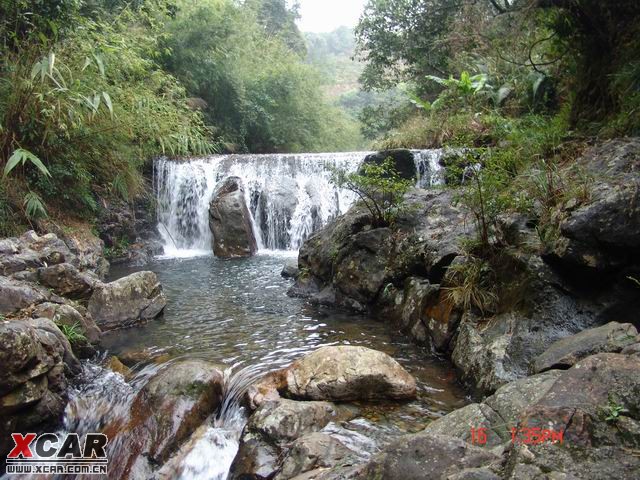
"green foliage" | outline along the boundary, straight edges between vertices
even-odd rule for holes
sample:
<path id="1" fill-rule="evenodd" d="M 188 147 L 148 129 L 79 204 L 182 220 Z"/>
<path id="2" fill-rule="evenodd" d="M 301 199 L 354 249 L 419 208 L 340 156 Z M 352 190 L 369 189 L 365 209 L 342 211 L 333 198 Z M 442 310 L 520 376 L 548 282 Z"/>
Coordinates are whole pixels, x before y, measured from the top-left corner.
<path id="1" fill-rule="evenodd" d="M 359 172 L 349 173 L 339 169 L 334 172 L 333 181 L 338 187 L 347 189 L 355 193 L 371 215 L 373 227 L 387 226 L 393 224 L 399 214 L 405 207 L 404 195 L 413 186 L 412 182 L 401 178 L 395 168 L 393 159 L 389 157 L 379 164 L 375 163 L 364 163 Z"/>
<path id="2" fill-rule="evenodd" d="M 497 281 L 495 274 L 489 263 L 485 259 L 472 255 L 466 255 L 462 261 L 454 264 L 448 268 L 444 281 L 446 285 L 445 290 L 448 300 L 455 305 L 466 310 L 474 308 L 478 309 L 482 315 L 494 311 L 497 305 L 498 297 L 495 288 Z"/>
<path id="3" fill-rule="evenodd" d="M 342 112 L 329 106 L 322 93 L 320 77 L 315 69 L 303 61 L 304 45 L 300 46 L 301 36 L 294 24 L 295 12 L 286 9 L 283 1 L 257 0 L 240 4 L 227 0 L 207 0 L 200 2 L 179 1 L 175 15 L 166 24 L 163 61 L 165 67 L 179 78 L 191 96 L 204 100 L 203 110 L 207 123 L 213 126 L 229 150 L 261 152 L 293 152 L 348 148 L 357 134 L 357 129 Z"/>
<path id="4" fill-rule="evenodd" d="M 95 189 L 119 183 L 118 191 L 136 194 L 140 185 L 140 173 L 143 163 L 159 153 L 181 155 L 213 152 L 213 146 L 200 115 L 188 109 L 184 90 L 174 78 L 159 69 L 153 60 L 158 47 L 159 33 L 155 20 L 163 15 L 156 2 L 147 2 L 145 10 L 135 10 L 124 2 L 114 18 L 103 12 L 99 21 L 80 12 L 89 5 L 78 1 L 75 6 L 66 5 L 64 18 L 73 18 L 63 25 L 55 21 L 56 17 L 41 19 L 35 13 L 31 27 L 9 34 L 4 23 L 4 34 L 21 40 L 4 49 L 0 76 L 0 164 L 4 163 L 5 176 L 22 164 L 17 181 L 28 194 L 24 203 L 26 217 L 44 216 L 44 202 L 72 207 L 77 215 L 91 215 L 97 207 L 94 195 Z M 35 12 L 43 6 L 31 1 Z"/>
<path id="5" fill-rule="evenodd" d="M 56 322 L 56 324 L 67 339 L 72 345 L 77 345 L 86 342 L 86 338 L 82 331 L 81 327 L 78 322 L 74 323 L 73 325 L 69 325 Z"/>
<path id="6" fill-rule="evenodd" d="M 37 156 L 26 150 L 18 147 L 8 159 L 4 169 L 4 178 L 17 166 L 20 165 L 24 166 L 28 161 L 33 165 L 44 175 L 50 177 L 51 175 L 49 171 Z"/>
<path id="7" fill-rule="evenodd" d="M 36 193 L 30 191 L 25 195 L 23 204 L 24 202 L 25 211 L 26 215 L 29 220 L 34 220 L 40 218 L 46 217 L 47 215 L 46 209 L 42 200 L 40 196 Z"/>
<path id="8" fill-rule="evenodd" d="M 606 406 L 601 407 L 601 415 L 606 422 L 613 423 L 617 423 L 621 414 L 628 412 L 623 405 L 617 402 L 615 398 L 611 395 L 609 395 L 608 402 Z"/>

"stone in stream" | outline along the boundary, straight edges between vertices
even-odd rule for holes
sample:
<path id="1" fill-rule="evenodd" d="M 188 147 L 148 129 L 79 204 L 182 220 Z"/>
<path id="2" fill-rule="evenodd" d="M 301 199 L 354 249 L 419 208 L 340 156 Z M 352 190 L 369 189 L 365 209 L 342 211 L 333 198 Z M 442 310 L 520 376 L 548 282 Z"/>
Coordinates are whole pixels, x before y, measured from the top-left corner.
<path id="1" fill-rule="evenodd" d="M 359 346 L 328 346 L 319 349 L 294 362 L 287 370 L 287 392 L 295 398 L 314 400 L 343 401 L 371 400 L 376 401 L 413 399 L 416 395 L 416 381 L 401 365 L 388 355 L 382 352 Z"/>
<path id="2" fill-rule="evenodd" d="M 329 423 L 352 418 L 354 413 L 346 407 L 339 407 L 329 402 L 313 401 L 298 401 L 282 399 L 263 403 L 253 414 L 243 432 L 239 449 L 230 471 L 229 479 L 263 479 L 272 478 L 279 469 L 287 445 L 306 434 L 319 431 Z"/>
<path id="3" fill-rule="evenodd" d="M 126 424 L 116 420 L 105 427 L 104 432 L 109 436 L 112 452 L 117 452 L 110 464 L 110 474 L 115 478 L 137 478 L 133 472 L 149 470 L 149 462 L 153 465 L 163 464 L 219 406 L 222 399 L 224 375 L 222 369 L 218 366 L 202 360 L 183 360 L 171 364 L 162 369 L 150 379 L 133 400 Z"/>
<path id="4" fill-rule="evenodd" d="M 7 314 L 16 312 L 31 305 L 43 302 L 50 297 L 49 292 L 45 289 L 27 282 L 22 281 L 0 276 L 0 314 Z"/>
<path id="5" fill-rule="evenodd" d="M 166 304 L 166 300 L 156 274 L 150 271 L 137 272 L 112 282 L 97 286 L 89 301 L 88 310 L 98 327 L 103 331 L 129 327 L 144 323 L 157 317 L 163 310 Z"/>
<path id="6" fill-rule="evenodd" d="M 600 327 L 585 330 L 574 335 L 560 339 L 554 343 L 544 352 L 533 360 L 533 371 L 537 373 L 554 368 L 569 368 L 580 360 L 594 354 L 604 352 L 619 352 L 626 347 L 635 343 L 638 332 L 634 326 L 627 323 L 621 324 L 614 321 Z"/>
<path id="7" fill-rule="evenodd" d="M 298 276 L 299 272 L 297 260 L 291 260 L 284 265 L 282 270 L 281 272 L 281 276 L 285 278 L 295 278 Z"/>
<path id="8" fill-rule="evenodd" d="M 254 255 L 257 250 L 257 243 L 253 231 L 250 213 L 245 202 L 244 187 L 239 177 L 229 177 L 217 185 L 209 206 L 209 224 L 213 237 L 213 248 L 215 256 L 224 258 L 239 257 L 248 257 Z"/>

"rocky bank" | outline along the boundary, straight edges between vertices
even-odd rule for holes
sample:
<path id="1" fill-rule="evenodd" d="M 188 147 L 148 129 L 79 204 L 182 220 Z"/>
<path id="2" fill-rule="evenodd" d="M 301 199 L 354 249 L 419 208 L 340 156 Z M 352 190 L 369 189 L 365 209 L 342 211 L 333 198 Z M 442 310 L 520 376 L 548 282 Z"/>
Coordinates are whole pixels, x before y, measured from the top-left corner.
<path id="1" fill-rule="evenodd" d="M 30 231 L 19 237 L 0 240 L 0 355 L 0 454 L 4 456 L 11 445 L 10 432 L 28 430 L 39 431 L 48 425 L 55 426 L 60 420 L 67 401 L 68 387 L 82 368 L 78 359 L 95 355 L 103 331 L 125 327 L 151 320 L 160 314 L 166 302 L 160 286 L 153 272 L 140 272 L 111 283 L 103 282 L 108 265 L 103 258 L 103 242 L 96 238 L 67 236 L 59 237 L 53 233 L 42 235 Z"/>

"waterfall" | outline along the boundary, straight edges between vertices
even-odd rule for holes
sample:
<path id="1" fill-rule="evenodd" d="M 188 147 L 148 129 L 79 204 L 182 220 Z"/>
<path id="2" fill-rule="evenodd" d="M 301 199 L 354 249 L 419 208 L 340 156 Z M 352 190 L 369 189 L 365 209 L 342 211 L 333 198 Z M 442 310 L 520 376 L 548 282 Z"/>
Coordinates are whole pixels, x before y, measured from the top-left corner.
<path id="1" fill-rule="evenodd" d="M 160 158 L 154 162 L 154 188 L 157 200 L 158 229 L 164 241 L 166 255 L 181 256 L 210 253 L 212 240 L 208 218 L 209 203 L 218 182 L 230 176 L 240 177 L 244 185 L 246 202 L 251 214 L 254 232 L 260 249 L 275 250 L 298 250 L 306 238 L 338 215 L 345 213 L 355 200 L 354 193 L 336 187 L 331 181 L 332 171 L 338 169 L 350 172 L 356 171 L 369 151 L 340 153 L 245 155 L 216 155 L 179 161 Z M 437 175 L 439 168 L 440 150 L 415 150 L 414 155 L 419 187 L 425 188 L 439 182 Z"/>

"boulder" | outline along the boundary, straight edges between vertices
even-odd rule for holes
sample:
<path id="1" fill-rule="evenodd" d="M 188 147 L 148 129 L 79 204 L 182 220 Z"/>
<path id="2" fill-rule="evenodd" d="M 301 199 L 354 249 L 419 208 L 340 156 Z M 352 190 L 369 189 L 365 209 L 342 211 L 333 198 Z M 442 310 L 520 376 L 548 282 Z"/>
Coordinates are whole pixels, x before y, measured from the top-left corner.
<path id="1" fill-rule="evenodd" d="M 37 319 L 33 320 L 0 321 L 0 364 L 2 368 L 0 372 L 0 431 L 4 432 L 37 430 L 47 424 L 57 422 L 61 417 L 66 401 L 67 380 L 65 372 L 70 375 L 79 372 L 80 365 L 73 355 L 69 343 L 56 326 L 49 319 Z M 0 438 L 0 454 L 5 455 L 11 443 L 10 436 L 2 434 Z"/>
<path id="2" fill-rule="evenodd" d="M 417 434 L 405 436 L 384 448 L 382 452 L 374 456 L 351 478 L 362 479 L 407 480 L 446 479 L 467 469 L 487 466 L 499 462 L 501 458 L 495 454 L 481 448 L 473 446 L 459 439 L 424 431 Z"/>
<path id="3" fill-rule="evenodd" d="M 168 365 L 153 376 L 137 395 L 131 404 L 130 413 L 124 424 L 117 420 L 106 426 L 104 431 L 109 437 L 112 450 L 121 453 L 110 464 L 110 474 L 117 478 L 128 478 L 134 468 L 143 459 L 148 459 L 154 464 L 163 463 L 219 406 L 222 400 L 224 377 L 223 371 L 216 365 L 200 360 L 183 360 Z"/>
<path id="4" fill-rule="evenodd" d="M 49 292 L 42 288 L 39 288 L 29 283 L 0 276 L 0 314 L 7 314 L 15 312 L 31 305 L 43 302 L 49 298 Z"/>
<path id="5" fill-rule="evenodd" d="M 246 257 L 254 255 L 257 250 L 257 243 L 253 232 L 251 216 L 246 204 L 243 185 L 239 177 L 229 177 L 216 186 L 209 208 L 209 223 L 213 236 L 213 247 L 215 255 L 222 258 L 239 257 Z"/>
<path id="6" fill-rule="evenodd" d="M 566 266 L 578 268 L 585 272 L 596 271 L 602 272 L 624 269 L 635 260 L 636 266 L 640 244 L 640 217 L 636 212 L 637 186 L 640 182 L 640 139 L 636 137 L 602 142 L 587 150 L 576 163 L 586 170 L 587 174 L 593 176 L 593 183 L 589 185 L 590 197 L 577 206 L 568 205 L 563 212 L 565 218 L 560 226 L 561 236 L 550 255 Z"/>
<path id="7" fill-rule="evenodd" d="M 38 268 L 38 278 L 40 283 L 46 287 L 52 289 L 56 294 L 74 299 L 86 299 L 90 297 L 95 285 L 99 282 L 98 278 L 86 272 L 80 272 L 72 265 L 68 263 L 62 263 L 51 266 Z"/>
<path id="8" fill-rule="evenodd" d="M 280 467 L 284 446 L 306 434 L 318 431 L 325 427 L 329 422 L 349 419 L 352 415 L 350 411 L 340 408 L 329 402 L 304 402 L 282 399 L 282 400 L 265 402 L 254 412 L 243 432 L 238 452 L 230 470 L 230 479 L 263 479 L 272 478 Z"/>
<path id="9" fill-rule="evenodd" d="M 402 149 L 394 149 L 390 150 L 386 150 L 367 155 L 364 160 L 363 164 L 374 164 L 379 165 L 383 163 L 387 158 L 391 158 L 396 171 L 397 171 L 401 178 L 409 180 L 416 180 L 418 175 L 414 158 L 414 154 L 410 150 Z"/>
<path id="10" fill-rule="evenodd" d="M 640 457 L 629 453 L 640 447 L 640 378 L 637 373 L 640 366 L 640 357 L 611 353 L 601 353 L 583 359 L 561 374 L 544 396 L 524 410 L 519 417 L 519 426 L 548 429 L 562 434 L 562 442 L 545 442 L 539 445 L 527 445 L 518 441 L 509 454 L 505 470 L 505 478 L 513 479 L 531 475 L 535 478 L 554 478 L 633 479 L 640 470 Z"/>
<path id="11" fill-rule="evenodd" d="M 385 353 L 358 346 L 331 346 L 321 348 L 294 362 L 287 370 L 287 392 L 294 397 L 312 400 L 347 401 L 366 400 L 364 401 L 404 400 L 416 398 L 416 381 L 399 363 Z"/>
<path id="12" fill-rule="evenodd" d="M 500 386 L 528 375 L 532 359 L 544 352 L 555 341 L 599 324 L 617 313 L 612 310 L 603 312 L 603 301 L 592 295 L 587 296 L 574 288 L 538 256 L 520 255 L 518 259 L 505 252 L 501 268 L 508 270 L 509 281 L 501 296 L 515 305 L 485 319 L 470 310 L 463 315 L 457 330 L 451 357 L 455 365 L 461 370 L 462 378 L 484 394 L 491 394 Z"/>
<path id="13" fill-rule="evenodd" d="M 70 305 L 46 302 L 36 306 L 33 311 L 32 318 L 39 318 L 43 317 L 53 320 L 55 323 L 72 327 L 77 327 L 82 334 L 86 338 L 89 343 L 94 344 L 100 343 L 101 331 L 89 315 L 82 315 L 77 309 Z M 77 308 L 81 308 L 79 305 Z"/>
<path id="14" fill-rule="evenodd" d="M 285 264 L 281 272 L 281 276 L 285 278 L 295 278 L 298 276 L 299 272 L 297 261 L 290 261 Z"/>
<path id="15" fill-rule="evenodd" d="M 600 327 L 588 329 L 574 335 L 560 339 L 554 343 L 545 351 L 533 360 L 532 370 L 536 373 L 556 368 L 569 368 L 580 360 L 596 353 L 609 352 L 617 353 L 636 342 L 635 338 L 638 333 L 635 327 L 629 323 L 623 324 L 611 322 Z"/>
<path id="16" fill-rule="evenodd" d="M 88 310 L 91 316 L 95 321 L 97 326 L 103 331 L 129 327 L 146 322 L 155 318 L 162 312 L 166 304 L 166 300 L 155 273 L 148 271 L 137 272 L 112 282 L 100 285 L 96 287 L 89 301 Z"/>

